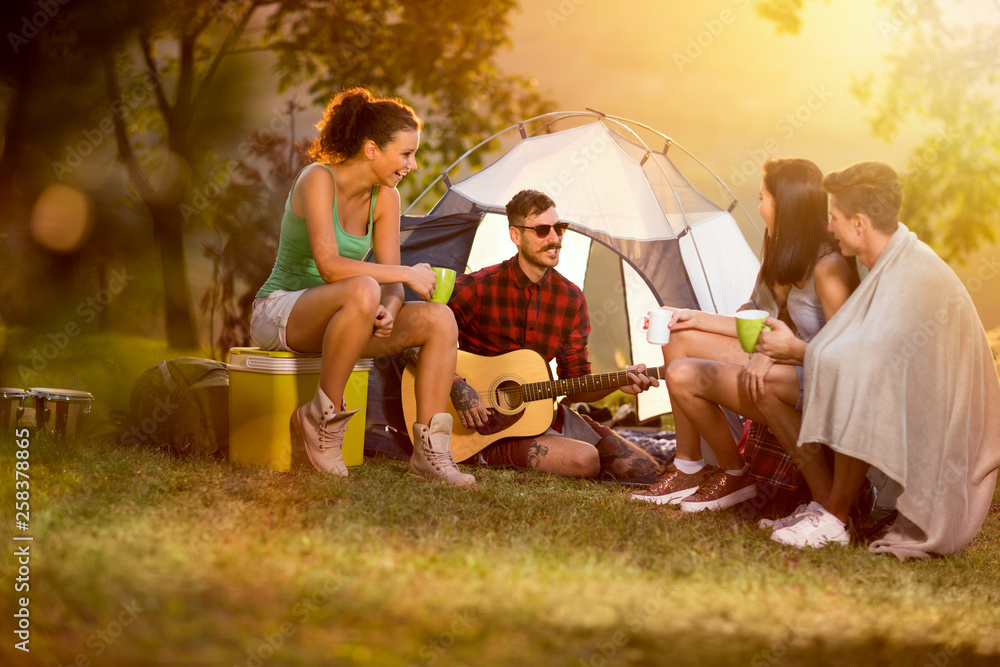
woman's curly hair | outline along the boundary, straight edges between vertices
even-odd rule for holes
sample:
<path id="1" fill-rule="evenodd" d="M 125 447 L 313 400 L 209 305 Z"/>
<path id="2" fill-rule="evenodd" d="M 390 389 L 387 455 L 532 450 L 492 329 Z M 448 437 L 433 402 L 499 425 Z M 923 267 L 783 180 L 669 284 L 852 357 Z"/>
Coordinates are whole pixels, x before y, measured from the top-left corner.
<path id="1" fill-rule="evenodd" d="M 322 119 L 316 126 L 318 134 L 308 147 L 308 156 L 312 161 L 336 163 L 341 162 L 357 154 L 367 140 L 372 140 L 381 149 L 385 148 L 400 130 L 420 131 L 422 123 L 412 108 L 396 98 L 376 98 L 366 88 L 356 87 L 339 92 L 329 103 Z"/>

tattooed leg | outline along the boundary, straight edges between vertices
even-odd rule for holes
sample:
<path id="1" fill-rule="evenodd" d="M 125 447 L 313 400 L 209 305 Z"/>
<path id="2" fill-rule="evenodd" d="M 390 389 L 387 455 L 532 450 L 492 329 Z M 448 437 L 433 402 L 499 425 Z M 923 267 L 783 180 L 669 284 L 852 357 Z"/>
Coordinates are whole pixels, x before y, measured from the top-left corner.
<path id="1" fill-rule="evenodd" d="M 528 449 L 527 456 L 528 467 L 539 471 L 569 477 L 591 478 L 597 476 L 601 470 L 597 450 L 589 443 L 553 434 L 545 434 L 533 439 Z"/>
<path id="2" fill-rule="evenodd" d="M 529 468 L 536 470 L 540 468 L 541 459 L 548 453 L 548 447 L 543 445 L 537 440 L 533 440 L 529 446 L 527 458 Z"/>
<path id="3" fill-rule="evenodd" d="M 420 353 L 421 347 L 414 347 L 403 350 L 402 356 L 406 363 L 410 365 L 414 368 L 416 368 Z"/>
<path id="4" fill-rule="evenodd" d="M 643 450 L 614 432 L 613 434 L 603 438 L 595 445 L 599 454 L 602 471 L 608 471 L 619 479 L 630 479 L 655 471 L 658 465 L 653 457 Z"/>

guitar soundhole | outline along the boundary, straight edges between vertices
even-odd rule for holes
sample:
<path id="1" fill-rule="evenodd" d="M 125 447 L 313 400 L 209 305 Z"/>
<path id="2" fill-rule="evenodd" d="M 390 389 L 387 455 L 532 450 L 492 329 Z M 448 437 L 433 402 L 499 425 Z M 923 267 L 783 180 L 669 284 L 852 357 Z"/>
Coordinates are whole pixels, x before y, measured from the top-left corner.
<path id="1" fill-rule="evenodd" d="M 522 387 L 519 383 L 508 380 L 501 382 L 494 387 L 494 392 L 493 401 L 496 409 L 502 413 L 509 414 L 520 410 L 524 402 L 524 397 Z"/>

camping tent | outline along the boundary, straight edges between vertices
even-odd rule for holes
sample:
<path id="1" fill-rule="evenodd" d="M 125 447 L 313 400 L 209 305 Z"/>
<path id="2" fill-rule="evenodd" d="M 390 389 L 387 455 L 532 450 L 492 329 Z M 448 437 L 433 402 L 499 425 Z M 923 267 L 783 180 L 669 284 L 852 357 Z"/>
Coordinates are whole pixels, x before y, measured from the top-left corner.
<path id="1" fill-rule="evenodd" d="M 516 125 L 504 132 L 518 133 L 534 123 L 542 128 L 529 137 L 528 133 L 492 165 L 452 185 L 432 209 L 431 216 L 485 211 L 469 256 L 469 271 L 509 258 L 515 252 L 507 234 L 504 210 L 507 201 L 522 188 L 536 188 L 552 196 L 561 219 L 570 224 L 559 270 L 585 290 L 596 340 L 616 340 L 611 328 L 615 327 L 626 340 L 612 352 L 612 358 L 600 358 L 607 345 L 594 344 L 594 361 L 612 365 L 594 371 L 618 370 L 622 362 L 662 365 L 660 350 L 646 343 L 635 322 L 653 306 L 668 305 L 731 314 L 749 298 L 759 265 L 731 213 L 734 196 L 726 209 L 696 190 L 667 154 L 684 151 L 669 138 L 654 132 L 665 146 L 652 150 L 633 128 L 639 124 L 593 112 L 550 114 Z M 638 411 L 641 419 L 670 410 L 665 389 L 640 395 Z M 571 119 L 588 121 L 562 130 L 558 125 Z M 451 173 L 468 154 L 444 173 Z"/>
<path id="2" fill-rule="evenodd" d="M 633 121 L 591 111 L 552 113 L 521 122 L 486 139 L 450 166 L 407 209 L 406 214 L 427 205 L 423 199 L 443 183 L 445 192 L 424 218 L 403 218 L 402 251 L 404 264 L 420 260 L 469 272 L 504 260 L 516 253 L 507 233 L 505 206 L 513 194 L 526 187 L 540 190 L 552 196 L 562 221 L 569 223 L 558 270 L 585 290 L 592 326 L 589 350 L 594 372 L 616 371 L 631 363 L 663 364 L 660 349 L 647 343 L 637 324 L 643 313 L 660 304 L 731 314 L 749 298 L 759 265 L 732 213 L 742 213 L 748 228 L 752 220 L 723 181 L 669 137 Z M 516 142 L 488 167 L 452 183 L 453 174 L 470 173 L 469 156 L 498 142 Z M 637 414 L 642 420 L 669 411 L 669 399 L 664 386 L 639 395 Z M 676 165 L 680 158 L 721 194 L 721 204 L 708 199 Z"/>

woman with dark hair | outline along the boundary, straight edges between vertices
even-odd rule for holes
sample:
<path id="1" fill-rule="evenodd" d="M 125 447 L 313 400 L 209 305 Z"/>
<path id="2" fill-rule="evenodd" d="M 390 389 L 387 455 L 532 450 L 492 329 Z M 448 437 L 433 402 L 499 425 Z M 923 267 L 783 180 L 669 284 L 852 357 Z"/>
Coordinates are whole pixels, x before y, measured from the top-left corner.
<path id="1" fill-rule="evenodd" d="M 885 473 L 899 513 L 886 534 L 868 545 L 872 553 L 891 553 L 901 559 L 959 552 L 976 536 L 993 507 L 1000 461 L 1000 381 L 987 337 L 968 291 L 949 266 L 899 220 L 903 194 L 895 169 L 881 162 L 861 162 L 825 176 L 822 184 L 829 195 L 830 229 L 845 256 L 855 257 L 869 272 L 835 318 L 810 343 L 804 359 L 807 374 L 805 392 L 807 406 L 797 438 L 797 446 L 833 450 L 832 465 L 808 480 L 813 502 L 793 523 L 772 533 L 771 540 L 800 548 L 819 548 L 831 544 L 850 544 L 849 516 L 853 501 L 871 465 Z M 776 357 L 795 355 L 798 342 L 786 326 L 775 320 L 773 331 L 760 347 Z"/>
<path id="2" fill-rule="evenodd" d="M 757 491 L 720 406 L 767 425 L 768 421 L 756 402 L 768 396 L 794 407 L 801 419 L 802 366 L 776 360 L 762 353 L 746 354 L 738 341 L 734 317 L 692 310 L 663 307 L 673 312 L 670 341 L 663 348 L 677 440 L 675 461 L 652 487 L 631 497 L 661 504 L 679 504 L 684 512 L 728 508 L 755 496 Z M 837 251 L 837 244 L 827 231 L 827 202 L 822 186 L 822 173 L 814 163 L 801 159 L 770 159 L 763 167 L 759 211 L 766 224 L 761 268 L 754 294 L 766 293 L 777 306 L 773 315 L 784 306 L 797 331 L 797 336 L 802 349 L 851 294 L 859 281 L 856 267 Z M 720 465 L 716 468 L 706 467 L 701 451 L 701 438 L 708 443 Z"/>
<path id="3" fill-rule="evenodd" d="M 414 346 L 423 346 L 416 372 L 417 423 L 413 425 L 414 450 L 409 469 L 421 478 L 443 477 L 451 486 L 475 487 L 475 477 L 459 471 L 450 454 L 451 417 L 446 411 L 457 359 L 457 327 L 451 311 L 445 304 L 403 301 L 404 283 L 426 300 L 434 293 L 435 274 L 427 264 L 400 266 L 400 197 L 395 187 L 408 172 L 415 169 L 422 123 L 411 108 L 395 99 L 377 98 L 361 87 L 337 94 L 328 106 L 308 155 L 315 161 L 297 174 L 285 206 L 276 261 L 272 273 L 256 295 L 251 320 L 251 336 L 262 349 L 322 354 L 321 382 L 314 398 L 291 414 L 290 425 L 294 458 L 308 461 L 319 470 L 344 477 L 348 473 L 340 450 L 348 420 L 358 409 L 348 410 L 344 397 L 345 386 L 359 358 L 390 355 Z M 363 261 L 371 248 L 375 263 Z"/>

